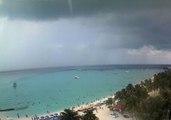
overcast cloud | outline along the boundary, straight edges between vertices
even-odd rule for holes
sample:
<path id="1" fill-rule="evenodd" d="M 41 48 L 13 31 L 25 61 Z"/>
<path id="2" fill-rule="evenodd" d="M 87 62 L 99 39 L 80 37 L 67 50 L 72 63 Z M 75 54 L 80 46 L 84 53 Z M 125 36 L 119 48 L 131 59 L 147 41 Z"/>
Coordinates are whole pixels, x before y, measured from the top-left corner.
<path id="1" fill-rule="evenodd" d="M 167 0 L 149 0 L 147 1 L 137 0 L 65 0 L 0 0 L 0 70 L 22 69 L 31 68 L 56 66 L 75 65 L 115 64 L 170 64 L 171 58 L 171 1 Z"/>

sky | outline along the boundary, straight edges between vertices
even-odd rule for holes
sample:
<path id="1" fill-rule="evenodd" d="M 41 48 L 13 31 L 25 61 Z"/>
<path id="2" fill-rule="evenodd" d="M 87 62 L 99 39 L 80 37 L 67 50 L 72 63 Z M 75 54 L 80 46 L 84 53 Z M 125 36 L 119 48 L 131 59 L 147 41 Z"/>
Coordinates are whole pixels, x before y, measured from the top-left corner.
<path id="1" fill-rule="evenodd" d="M 0 71 L 7 70 L 47 67 L 62 66 L 87 65 L 112 64 L 171 64 L 171 0 L 93 0 L 0 0 Z"/>

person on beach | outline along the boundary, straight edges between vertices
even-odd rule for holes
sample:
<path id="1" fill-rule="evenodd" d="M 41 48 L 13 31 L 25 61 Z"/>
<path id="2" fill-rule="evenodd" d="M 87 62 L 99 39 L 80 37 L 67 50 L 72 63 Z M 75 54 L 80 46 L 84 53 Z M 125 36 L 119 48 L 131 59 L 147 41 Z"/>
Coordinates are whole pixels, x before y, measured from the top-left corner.
<path id="1" fill-rule="evenodd" d="M 98 113 L 97 107 L 96 109 L 96 113 Z"/>
<path id="2" fill-rule="evenodd" d="M 20 118 L 19 113 L 17 113 L 17 117 Z"/>

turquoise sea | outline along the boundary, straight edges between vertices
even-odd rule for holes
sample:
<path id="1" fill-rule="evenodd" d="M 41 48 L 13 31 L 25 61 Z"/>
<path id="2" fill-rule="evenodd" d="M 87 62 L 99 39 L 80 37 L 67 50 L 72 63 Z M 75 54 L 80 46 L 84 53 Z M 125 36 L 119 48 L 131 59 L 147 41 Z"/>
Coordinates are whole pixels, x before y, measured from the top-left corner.
<path id="1" fill-rule="evenodd" d="M 0 72 L 0 109 L 6 109 L 13 108 L 17 109 L 13 111 L 3 112 L 1 113 L 8 116 L 12 116 L 16 117 L 18 112 L 21 116 L 25 116 L 25 114 L 30 115 L 46 113 L 47 111 L 52 112 L 66 108 L 68 108 L 80 104 L 88 102 L 110 95 L 124 87 L 129 83 L 135 84 L 147 78 L 151 78 L 155 74 L 161 71 L 163 71 L 164 65 L 103 65 L 101 66 L 90 66 L 68 67 L 62 67 L 50 68 L 38 69 L 22 70 L 16 71 Z M 15 81 L 17 84 L 16 88 L 12 86 Z M 75 79 L 75 75 L 79 77 L 78 79 Z"/>

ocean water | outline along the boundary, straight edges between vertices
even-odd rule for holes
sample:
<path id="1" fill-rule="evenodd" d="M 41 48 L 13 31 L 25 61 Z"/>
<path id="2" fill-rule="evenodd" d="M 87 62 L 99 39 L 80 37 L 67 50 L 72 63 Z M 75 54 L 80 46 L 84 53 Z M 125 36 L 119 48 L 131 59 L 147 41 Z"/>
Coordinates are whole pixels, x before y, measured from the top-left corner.
<path id="1" fill-rule="evenodd" d="M 68 108 L 80 104 L 92 101 L 112 94 L 124 87 L 129 83 L 135 84 L 147 78 L 151 78 L 155 74 L 163 70 L 163 68 L 167 66 L 159 65 L 109 65 L 105 66 L 93 66 L 71 67 L 63 67 L 53 68 L 39 69 L 25 70 L 5 72 L 0 72 L 0 109 L 18 108 L 17 110 L 5 112 L 1 112 L 8 116 L 16 117 L 18 112 L 22 116 L 46 113 L 47 111 L 52 112 L 66 108 Z M 17 83 L 17 87 L 15 89 L 13 86 L 14 81 Z M 79 77 L 79 79 L 75 79 L 75 75 Z"/>

